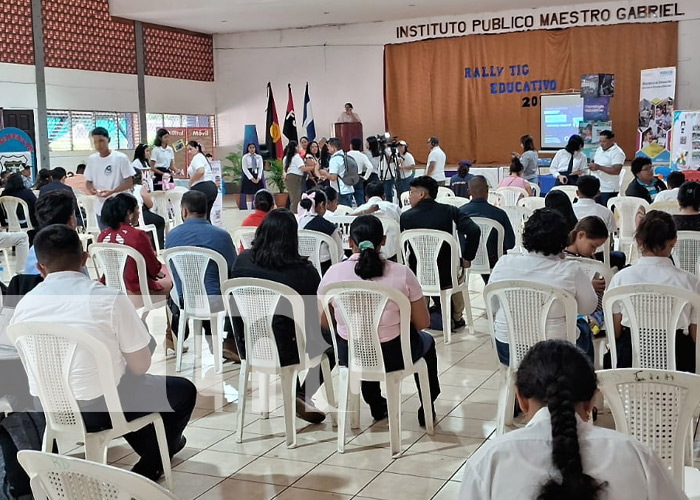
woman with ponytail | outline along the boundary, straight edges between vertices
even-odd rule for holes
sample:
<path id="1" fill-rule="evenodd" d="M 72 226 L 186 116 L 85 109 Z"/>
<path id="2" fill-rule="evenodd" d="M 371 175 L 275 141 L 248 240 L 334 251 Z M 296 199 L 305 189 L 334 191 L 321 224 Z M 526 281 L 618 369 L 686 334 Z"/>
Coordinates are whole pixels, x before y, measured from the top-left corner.
<path id="1" fill-rule="evenodd" d="M 414 362 L 422 358 L 426 360 L 431 394 L 431 411 L 436 415 L 432 404 L 440 393 L 434 337 L 420 330 L 429 327 L 429 314 L 418 279 L 407 266 L 385 260 L 381 254 L 381 248 L 385 242 L 384 230 L 381 222 L 377 217 L 370 215 L 356 217 L 350 228 L 350 244 L 353 253 L 348 260 L 332 266 L 324 276 L 318 289 L 319 297 L 327 286 L 340 282 L 369 280 L 395 288 L 405 294 L 411 303 L 411 330 L 410 334 L 412 358 Z M 392 302 L 388 302 L 380 320 L 378 332 L 385 366 L 387 372 L 403 369 L 403 362 L 400 338 L 400 316 L 398 306 Z M 381 420 L 387 416 L 387 401 L 381 394 L 379 382 L 362 382 L 361 388 L 363 397 L 370 407 L 371 413 L 375 420 Z M 327 319 L 324 312 L 321 319 L 322 327 L 327 328 L 330 320 L 335 319 L 337 323 L 337 336 L 339 363 L 347 367 L 348 355 L 347 328 L 339 315 Z M 418 421 L 421 426 L 425 425 L 424 411 L 422 405 L 418 411 Z"/>
<path id="2" fill-rule="evenodd" d="M 344 256 L 342 239 L 335 225 L 330 221 L 324 217 L 327 210 L 327 200 L 325 192 L 317 188 L 301 195 L 301 200 L 298 206 L 298 214 L 297 216 L 299 228 L 319 232 L 328 235 L 334 239 L 338 248 L 338 260 L 342 260 Z M 331 267 L 332 261 L 328 245 L 322 243 L 321 254 L 321 263 L 322 275 Z"/>
<path id="3" fill-rule="evenodd" d="M 620 286 L 654 284 L 674 287 L 687 290 L 700 295 L 700 282 L 696 276 L 675 266 L 671 258 L 672 251 L 677 242 L 677 233 L 672 216 L 664 212 L 652 210 L 641 219 L 635 234 L 635 239 L 642 255 L 635 264 L 620 271 L 612 278 L 608 291 Z M 677 326 L 676 343 L 676 370 L 695 373 L 695 340 L 697 329 L 694 316 L 688 304 L 681 315 Z M 632 367 L 631 333 L 629 327 L 631 321 L 623 309 L 617 303 L 613 315 L 614 331 L 616 339 L 617 357 L 617 368 Z M 606 356 L 606 365 L 610 364 Z"/>
<path id="4" fill-rule="evenodd" d="M 214 176 L 209 161 L 203 153 L 201 145 L 196 141 L 188 141 L 187 148 L 189 154 L 192 158 L 188 169 L 189 183 L 190 189 L 202 192 L 207 197 L 207 219 L 211 221 L 211 210 L 218 195 L 218 188 L 214 180 Z"/>
<path id="5" fill-rule="evenodd" d="M 516 396 L 528 422 L 527 426 L 487 442 L 466 461 L 459 500 L 651 500 L 655 499 L 678 500 L 687 498 L 674 483 L 667 470 L 653 451 L 632 438 L 612 430 L 593 426 L 591 420 L 594 397 L 597 391 L 597 378 L 591 362 L 577 347 L 563 340 L 547 340 L 534 345 L 523 359 L 516 374 Z"/>

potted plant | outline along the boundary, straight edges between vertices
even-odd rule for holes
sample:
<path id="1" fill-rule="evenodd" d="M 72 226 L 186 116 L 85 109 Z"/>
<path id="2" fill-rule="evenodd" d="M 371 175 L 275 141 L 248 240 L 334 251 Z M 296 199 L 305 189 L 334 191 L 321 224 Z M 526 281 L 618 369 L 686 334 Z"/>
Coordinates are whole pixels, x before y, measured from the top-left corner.
<path id="1" fill-rule="evenodd" d="M 225 183 L 225 192 L 229 194 L 233 194 L 236 205 L 238 206 L 240 201 L 240 196 L 242 169 L 242 143 L 237 145 L 235 150 L 227 155 L 226 158 L 230 164 L 223 167 L 222 170 L 222 179 Z"/>
<path id="2" fill-rule="evenodd" d="M 274 194 L 276 206 L 282 208 L 286 207 L 288 199 L 288 195 L 284 181 L 285 174 L 282 161 L 279 159 L 269 160 L 269 169 L 267 175 L 269 183 L 274 185 L 279 192 Z"/>

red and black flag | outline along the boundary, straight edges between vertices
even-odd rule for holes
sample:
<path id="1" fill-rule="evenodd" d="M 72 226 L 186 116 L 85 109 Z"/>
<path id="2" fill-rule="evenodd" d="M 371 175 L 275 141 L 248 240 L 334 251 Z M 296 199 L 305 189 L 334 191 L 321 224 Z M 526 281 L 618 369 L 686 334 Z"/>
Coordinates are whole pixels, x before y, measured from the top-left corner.
<path id="1" fill-rule="evenodd" d="M 283 156 L 283 148 L 281 138 L 281 133 L 272 90 L 270 81 L 267 85 L 268 97 L 266 127 L 266 142 L 268 153 L 271 159 L 281 159 Z"/>
<path id="2" fill-rule="evenodd" d="M 288 102 L 286 114 L 284 123 L 283 128 L 283 133 L 289 141 L 294 141 L 298 143 L 298 137 L 296 121 L 293 100 L 292 95 L 291 84 L 288 84 Z"/>

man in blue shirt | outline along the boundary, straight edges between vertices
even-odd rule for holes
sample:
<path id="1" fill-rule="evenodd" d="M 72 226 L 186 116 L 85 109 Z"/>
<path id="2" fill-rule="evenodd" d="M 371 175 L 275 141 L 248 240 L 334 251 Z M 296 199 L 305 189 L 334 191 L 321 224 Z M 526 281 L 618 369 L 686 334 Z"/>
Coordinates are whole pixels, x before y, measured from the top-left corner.
<path id="1" fill-rule="evenodd" d="M 47 192 L 36 201 L 36 216 L 39 226 L 36 230 L 40 230 L 50 225 L 57 224 L 63 224 L 67 225 L 73 229 L 77 229 L 77 220 L 75 215 L 76 207 L 75 195 L 62 189 Z M 40 273 L 37 267 L 37 259 L 34 247 L 32 246 L 29 251 L 24 270 L 24 274 L 35 275 L 39 275 Z"/>
<path id="2" fill-rule="evenodd" d="M 471 201 L 459 208 L 460 212 L 471 217 L 481 217 L 493 220 L 501 224 L 504 229 L 503 254 L 515 246 L 515 235 L 507 213 L 503 210 L 488 203 L 488 184 L 484 176 L 478 175 L 469 180 L 468 186 L 471 197 Z M 487 242 L 487 248 L 490 266 L 492 269 L 497 260 L 498 253 L 497 244 L 497 235 L 495 231 L 492 231 Z M 483 282 L 488 283 L 489 275 L 482 275 Z"/>
<path id="3" fill-rule="evenodd" d="M 183 223 L 169 232 L 166 241 L 166 249 L 187 246 L 206 248 L 214 251 L 223 256 L 227 264 L 226 275 L 230 277 L 236 258 L 236 253 L 232 238 L 224 229 L 213 226 L 207 218 L 207 200 L 205 195 L 197 191 L 189 191 L 183 195 L 181 205 Z M 219 273 L 214 263 L 210 263 L 205 276 L 205 285 L 213 310 L 223 310 L 219 277 Z M 223 355 L 226 360 L 240 361 L 237 351 L 231 327 L 227 319 L 226 326 L 227 336 L 223 344 Z M 176 273 L 171 269 L 175 285 L 179 289 L 180 281 Z M 208 335 L 210 325 L 206 321 L 204 325 L 205 331 Z M 177 322 L 173 320 L 173 330 L 175 334 Z"/>

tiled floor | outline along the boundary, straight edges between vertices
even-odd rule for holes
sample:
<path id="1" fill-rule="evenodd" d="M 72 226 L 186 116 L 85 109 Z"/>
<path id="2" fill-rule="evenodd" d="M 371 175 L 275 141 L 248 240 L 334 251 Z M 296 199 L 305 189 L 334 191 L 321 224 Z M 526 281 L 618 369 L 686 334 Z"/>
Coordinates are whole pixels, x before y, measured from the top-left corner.
<path id="1" fill-rule="evenodd" d="M 344 455 L 337 452 L 337 432 L 328 419 L 320 425 L 309 425 L 297 418 L 297 448 L 286 448 L 281 398 L 277 397 L 268 419 L 264 421 L 256 411 L 255 399 L 248 400 L 242 444 L 235 443 L 237 389 L 239 365 L 226 362 L 223 374 L 215 375 L 212 356 L 205 344 L 201 361 L 195 361 L 193 338 L 187 340 L 191 350 L 184 355 L 183 370 L 178 374 L 192 380 L 199 389 L 197 407 L 186 433 L 187 447 L 173 459 L 174 492 L 180 499 L 223 500 L 312 499 L 319 500 L 362 498 L 415 500 L 456 498 L 464 462 L 494 431 L 498 388 L 496 361 L 489 342 L 481 292 L 483 286 L 480 277 L 472 277 L 470 293 L 475 322 L 475 334 L 469 334 L 466 329 L 453 336 L 453 343 L 446 347 L 441 332 L 434 332 L 443 392 L 436 402 L 437 422 L 434 436 L 429 436 L 418 424 L 416 414 L 419 403 L 413 379 L 406 379 L 402 386 L 403 413 L 402 418 L 403 456 L 393 460 L 390 455 L 387 420 L 374 423 L 363 401 L 359 430 L 347 430 L 347 443 Z M 117 466 L 128 468 L 135 463 L 136 456 L 123 441 L 116 441 L 110 449 L 109 461 Z M 160 347 L 155 354 L 151 373 L 175 375 L 174 356 L 166 359 Z M 149 328 L 162 345 L 165 320 L 163 311 L 156 311 L 148 317 Z M 226 201 L 225 226 L 230 232 L 239 224 L 242 215 Z M 314 398 L 320 408 L 326 405 L 322 389 Z M 258 393 L 258 380 L 254 375 L 251 393 L 254 399 Z M 271 381 L 271 394 L 279 383 Z"/>

